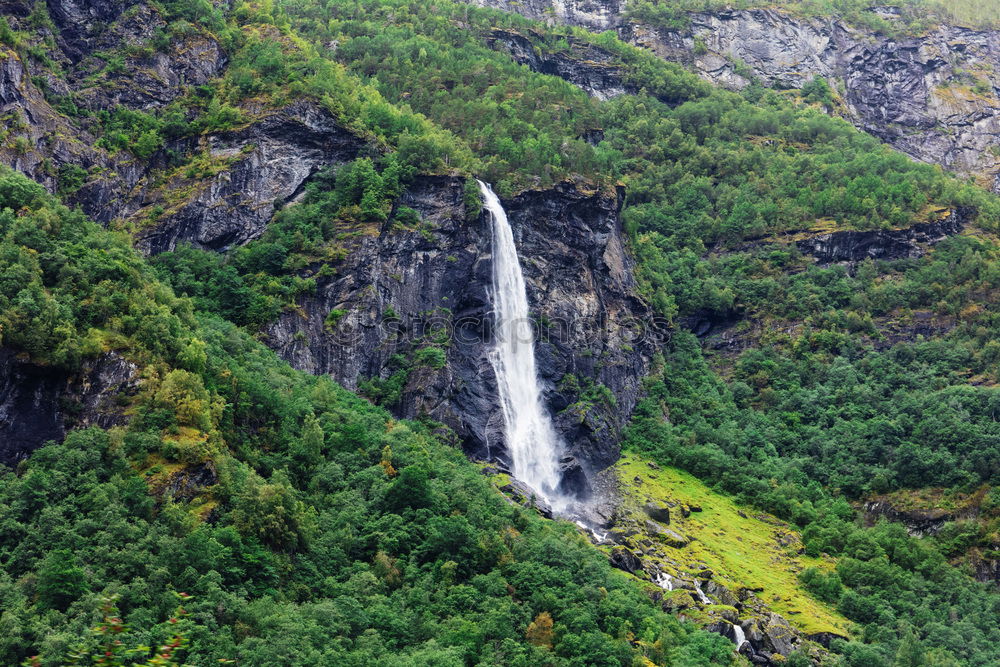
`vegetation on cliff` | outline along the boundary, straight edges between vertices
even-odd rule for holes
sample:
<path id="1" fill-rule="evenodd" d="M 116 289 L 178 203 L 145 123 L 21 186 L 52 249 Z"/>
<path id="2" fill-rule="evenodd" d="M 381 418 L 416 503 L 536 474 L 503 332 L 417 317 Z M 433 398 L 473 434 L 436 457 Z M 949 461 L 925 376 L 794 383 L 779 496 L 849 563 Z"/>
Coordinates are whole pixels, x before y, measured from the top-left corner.
<path id="1" fill-rule="evenodd" d="M 115 595 L 121 618 L 136 629 L 124 637 L 135 647 L 167 645 L 179 630 L 190 644 L 178 653 L 187 664 L 208 664 L 223 658 L 256 665 L 379 664 L 629 664 L 638 659 L 689 665 L 730 664 L 730 642 L 673 619 L 606 562 L 570 525 L 550 523 L 507 502 L 460 452 L 435 437 L 427 425 L 394 421 L 387 413 L 329 381 L 295 372 L 235 326 L 210 315 L 194 313 L 192 301 L 175 297 L 122 236 L 108 232 L 56 203 L 35 184 L 5 168 L 0 173 L 2 252 L 8 257 L 2 289 L 5 343 L 31 352 L 35 359 L 70 364 L 81 355 L 99 355 L 111 348 L 141 364 L 142 390 L 129 407 L 132 418 L 128 427 L 76 431 L 2 474 L 0 493 L 0 596 L 3 608 L 0 660 L 9 665 L 40 653 L 30 664 L 63 665 L 79 652 L 102 660 L 99 643 L 80 643 L 102 614 L 102 598 Z M 193 596 L 180 620 L 172 616 L 177 592 Z M 531 635 L 528 627 L 542 615 L 553 623 L 547 635 Z"/>
<path id="2" fill-rule="evenodd" d="M 879 4 L 863 0 L 628 0 L 628 16 L 638 22 L 673 29 L 687 28 L 687 17 L 690 12 L 708 12 L 721 9 L 779 8 L 802 16 L 813 17 L 837 17 L 861 29 L 899 35 L 916 34 L 942 23 L 965 25 L 977 28 L 994 28 L 1000 25 L 1000 7 L 989 0 L 893 0 Z M 875 11 L 875 7 L 883 7 L 884 12 Z"/>
<path id="3" fill-rule="evenodd" d="M 672 321 L 757 322 L 766 331 L 749 350 L 715 355 L 681 330 L 659 354 L 626 442 L 631 449 L 697 476 L 718 520 L 736 521 L 728 494 L 801 530 L 804 562 L 818 567 L 777 583 L 788 609 L 815 608 L 810 630 L 849 627 L 831 649 L 845 665 L 997 663 L 999 597 L 947 562 L 965 547 L 985 547 L 994 536 L 952 528 L 953 541 L 918 541 L 893 524 L 862 528 L 849 500 L 928 485 L 966 491 L 996 484 L 1000 468 L 997 317 L 998 199 L 931 166 L 913 163 L 824 112 L 822 85 L 796 95 L 752 85 L 740 94 L 712 89 L 692 74 L 616 41 L 448 2 L 283 0 L 239 4 L 227 12 L 207 2 L 160 4 L 168 28 L 147 46 L 157 50 L 189 30 L 217 39 L 230 59 L 222 76 L 155 109 L 89 111 L 71 94 L 48 93 L 51 103 L 93 133 L 101 150 L 155 160 L 154 177 L 181 171 L 197 181 L 217 168 L 197 145 L 208 133 L 242 127 L 263 110 L 301 99 L 317 103 L 368 143 L 365 154 L 346 166 L 315 175 L 300 201 L 282 207 L 263 237 L 225 255 L 183 247 L 147 262 L 131 249 L 128 235 L 104 230 L 9 169 L 0 174 L 0 337 L 40 363 L 75 370 L 83 360 L 115 351 L 138 364 L 143 381 L 125 427 L 79 431 L 38 451 L 0 482 L 0 596 L 3 600 L 1 659 L 13 663 L 41 650 L 41 664 L 61 664 L 97 619 L 102 597 L 113 595 L 138 644 L 159 645 L 173 637 L 174 591 L 194 594 L 182 620 L 189 663 L 235 658 L 247 664 L 729 664 L 733 646 L 669 615 L 566 525 L 549 523 L 510 505 L 427 423 L 405 423 L 324 379 L 293 372 L 251 336 L 316 284 L 304 270 L 336 271 L 342 236 L 422 223 L 395 201 L 416 172 L 481 174 L 504 194 L 578 175 L 627 188 L 624 217 L 645 296 Z M 787 241 L 799 234 L 906 227 L 960 207 L 975 211 L 966 232 L 914 257 L 820 267 Z M 533 72 L 485 44 L 497 24 L 523 34 L 538 52 L 567 52 L 570 37 L 600 48 L 640 93 L 600 102 L 563 80 Z M 33 34 L 2 23 L 0 37 L 24 61 L 60 76 L 32 46 Z M 732 539 L 707 535 L 698 547 L 736 582 Z M 949 320 L 947 336 L 898 336 L 921 312 Z M 59 171 L 63 194 L 80 191 L 92 174 L 82 168 Z M 127 50 L 103 55 L 95 86 L 121 71 Z M 744 584 L 775 574 L 753 561 Z M 653 481 L 662 487 L 686 476 L 669 470 Z"/>

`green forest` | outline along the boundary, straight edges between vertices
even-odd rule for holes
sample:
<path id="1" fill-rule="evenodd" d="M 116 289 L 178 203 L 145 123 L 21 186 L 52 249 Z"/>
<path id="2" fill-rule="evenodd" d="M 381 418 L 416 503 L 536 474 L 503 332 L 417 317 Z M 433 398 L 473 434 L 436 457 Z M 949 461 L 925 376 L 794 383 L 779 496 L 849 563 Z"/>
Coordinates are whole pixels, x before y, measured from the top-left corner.
<path id="1" fill-rule="evenodd" d="M 12 665 L 580 665 L 747 665 L 729 640 L 665 609 L 646 584 L 619 570 L 572 525 L 510 502 L 433 422 L 393 418 L 393 386 L 371 384 L 361 397 L 330 380 L 294 370 L 261 342 L 260 330 L 291 310 L 344 260 L 343 230 L 419 228 L 421 219 L 398 201 L 418 175 L 445 174 L 466 179 L 465 201 L 478 213 L 477 177 L 491 183 L 503 198 L 577 178 L 603 190 L 624 186 L 622 220 L 641 295 L 673 328 L 670 341 L 656 350 L 622 447 L 694 475 L 720 494 L 785 521 L 802 535 L 803 553 L 831 565 L 801 572 L 801 588 L 851 621 L 850 637 L 832 639 L 825 665 L 905 667 L 1000 664 L 1000 591 L 969 576 L 969 555 L 1000 557 L 1000 310 L 1000 198 L 935 166 L 914 162 L 834 115 L 830 85 L 818 78 L 801 91 L 778 91 L 755 82 L 738 93 L 713 87 L 682 67 L 616 39 L 446 0 L 270 0 L 221 4 L 161 0 L 147 4 L 167 26 L 146 41 L 106 51 L 94 80 L 118 75 L 125 55 L 152 58 L 186 34 L 212 36 L 228 57 L 223 75 L 153 109 L 88 109 L 71 93 L 49 86 L 39 94 L 110 154 L 157 162 L 161 177 L 207 178 L 220 168 L 197 142 L 244 126 L 259 111 L 309 99 L 367 142 L 367 151 L 346 165 L 318 170 L 295 202 L 281 204 L 261 237 L 223 254 L 187 245 L 147 258 L 134 248 L 134 235 L 165 213 L 156 209 L 102 226 L 64 203 L 95 176 L 83 168 L 61 168 L 54 194 L 10 167 L 0 167 L 0 344 L 44 367 L 75 374 L 101 355 L 120 354 L 139 368 L 139 391 L 121 398 L 127 424 L 75 430 L 0 474 L 0 662 Z M 920 257 L 820 266 L 788 240 L 819 231 L 891 231 L 934 220 L 955 207 L 975 211 L 967 229 Z M 601 52 L 636 92 L 601 101 L 563 79 L 532 71 L 489 42 L 496 29 L 517 33 L 540 55 L 570 55 L 581 46 Z M 933 537 L 913 537 L 898 523 L 861 521 L 858 504 L 878 494 L 911 494 L 926 488 L 981 497 L 979 520 L 950 522 Z M 38 3 L 32 30 L 0 18 L 3 50 L 58 79 L 61 64 L 43 59 L 52 20 Z M 914 2 L 902 3 L 915 33 L 940 20 L 997 21 L 968 3 Z M 667 25 L 717 3 L 633 1 L 628 10 L 635 19 Z M 711 348 L 686 329 L 691 317 L 735 323 L 738 349 Z M 861 5 L 845 2 L 798 2 L 795 11 L 852 17 Z M 901 335 L 927 320 L 943 323 L 937 335 Z M 176 476 L 196 474 L 211 483 L 177 487 Z M 784 665 L 812 665 L 805 653 L 792 653 Z M 437 356 L 398 364 L 444 364 Z"/>

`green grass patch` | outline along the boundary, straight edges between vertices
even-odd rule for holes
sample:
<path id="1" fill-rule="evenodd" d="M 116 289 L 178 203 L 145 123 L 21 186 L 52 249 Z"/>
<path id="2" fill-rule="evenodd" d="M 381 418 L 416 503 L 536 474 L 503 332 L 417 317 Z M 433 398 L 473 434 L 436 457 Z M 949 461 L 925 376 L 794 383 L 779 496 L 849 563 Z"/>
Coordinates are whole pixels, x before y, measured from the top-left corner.
<path id="1" fill-rule="evenodd" d="M 617 465 L 622 491 L 626 499 L 626 511 L 639 516 L 643 504 L 652 499 L 672 505 L 670 528 L 690 539 L 690 543 L 682 548 L 662 547 L 669 553 L 674 563 L 663 563 L 664 570 L 692 574 L 707 568 L 713 572 L 713 579 L 735 592 L 743 588 L 754 589 L 760 599 L 806 634 L 825 632 L 847 635 L 848 621 L 830 606 L 811 597 L 798 579 L 798 574 L 808 566 L 831 571 L 835 561 L 800 555 L 801 538 L 793 528 L 777 518 L 738 504 L 716 492 L 688 473 L 668 467 L 651 468 L 648 459 L 633 453 L 625 453 Z M 702 508 L 686 517 L 682 517 L 681 506 Z"/>

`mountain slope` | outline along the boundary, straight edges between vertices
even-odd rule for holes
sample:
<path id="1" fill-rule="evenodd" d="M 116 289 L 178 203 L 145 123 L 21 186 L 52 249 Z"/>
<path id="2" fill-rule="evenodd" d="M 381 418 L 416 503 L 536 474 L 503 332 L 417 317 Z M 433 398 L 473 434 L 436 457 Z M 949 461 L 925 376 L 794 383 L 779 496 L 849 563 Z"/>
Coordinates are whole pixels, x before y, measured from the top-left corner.
<path id="1" fill-rule="evenodd" d="M 823 87 L 788 94 L 753 84 L 738 92 L 716 89 L 683 68 L 608 36 L 560 29 L 451 2 L 286 2 L 223 8 L 204 3 L 51 3 L 52 9 L 5 2 L 3 109 L 10 120 L 2 158 L 118 231 L 107 233 L 56 205 L 26 179 L 6 174 L 3 383 L 4 427 L 23 441 L 7 455 L 7 593 L 12 602 L 10 660 L 38 646 L 51 664 L 86 630 L 101 593 L 121 592 L 121 609 L 145 643 L 160 640 L 175 588 L 197 594 L 190 632 L 194 661 L 484 664 L 723 664 L 737 660 L 887 664 L 912 655 L 973 665 L 996 661 L 996 594 L 964 573 L 964 554 L 990 562 L 991 524 L 952 526 L 932 540 L 911 539 L 899 525 L 864 527 L 850 503 L 935 484 L 959 494 L 996 483 L 996 390 L 997 199 L 930 166 L 917 164 L 823 112 Z M 473 175 L 493 181 L 511 218 L 533 309 L 546 335 L 538 346 L 546 404 L 575 456 L 564 471 L 592 481 L 610 563 L 631 576 L 615 574 L 576 530 L 513 507 L 448 442 L 493 461 L 490 480 L 527 504 L 497 442 L 495 388 L 484 357 L 489 339 L 488 249 Z M 615 460 L 624 446 L 714 485 L 712 492 L 671 469 L 652 484 L 663 502 L 710 500 L 714 525 L 677 520 L 653 531 L 636 511 L 651 491 L 598 470 Z M 770 532 L 738 512 L 783 523 L 783 548 L 743 555 L 728 523 L 769 540 Z M 412 423 L 403 423 L 329 382 L 290 371 L 253 334 L 304 371 L 327 373 Z M 675 561 L 668 573 L 707 595 L 663 591 L 664 553 Z M 770 577 L 770 562 L 799 539 L 805 554 Z M 74 426 L 95 425 L 23 462 L 21 457 Z M 673 610 L 729 638 L 697 632 L 663 612 Z M 678 546 L 665 530 L 704 536 L 695 546 Z M 153 538 L 138 542 L 126 526 L 141 521 Z M 682 492 L 659 494 L 670 479 L 690 480 Z M 733 554 L 755 558 L 741 575 Z M 118 520 L 98 515 L 107 496 Z M 734 656 L 737 631 L 750 641 Z"/>
<path id="2" fill-rule="evenodd" d="M 772 9 L 765 2 L 760 9 L 730 9 L 723 3 L 713 12 L 703 3 L 684 4 L 611 0 L 595 2 L 508 2 L 487 0 L 473 3 L 523 13 L 535 19 L 555 21 L 592 30 L 612 30 L 631 43 L 643 46 L 664 59 L 685 63 L 709 81 L 738 90 L 756 81 L 780 89 L 815 89 L 816 101 L 909 156 L 976 178 L 984 186 L 1000 192 L 1000 158 L 994 149 L 1000 136 L 1000 82 L 996 77 L 1000 56 L 997 26 L 976 29 L 958 23 L 945 11 L 939 19 L 927 21 L 931 8 L 917 3 L 902 15 L 916 22 L 899 26 L 904 20 L 887 9 L 881 16 L 867 5 L 855 7 L 845 2 L 825 10 L 788 3 L 788 8 Z M 989 6 L 973 13 L 976 19 L 987 21 Z"/>

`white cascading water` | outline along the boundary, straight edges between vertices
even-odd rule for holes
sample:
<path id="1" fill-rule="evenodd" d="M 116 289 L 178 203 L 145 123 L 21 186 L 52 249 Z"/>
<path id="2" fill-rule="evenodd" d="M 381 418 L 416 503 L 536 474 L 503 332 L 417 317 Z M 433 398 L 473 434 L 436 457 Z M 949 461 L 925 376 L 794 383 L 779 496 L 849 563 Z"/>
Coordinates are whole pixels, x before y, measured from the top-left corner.
<path id="1" fill-rule="evenodd" d="M 566 504 L 558 490 L 560 478 L 558 466 L 561 444 L 550 419 L 542 404 L 534 352 L 534 332 L 529 316 L 526 288 L 509 222 L 500 201 L 488 185 L 478 180 L 485 207 L 492 221 L 493 282 L 491 293 L 495 315 L 495 344 L 488 357 L 497 379 L 506 443 L 512 459 L 512 474 L 557 510 Z"/>
<path id="2" fill-rule="evenodd" d="M 712 604 L 711 600 L 707 597 L 703 591 L 699 582 L 695 579 L 694 584 L 695 590 L 699 600 L 703 604 Z"/>
<path id="3" fill-rule="evenodd" d="M 733 624 L 734 640 L 736 647 L 737 653 L 747 641 L 745 637 L 745 633 L 742 627 L 738 624 Z"/>
<path id="4" fill-rule="evenodd" d="M 672 576 L 666 573 L 661 572 L 656 575 L 654 582 L 661 588 L 666 591 L 673 591 L 673 580 Z"/>

